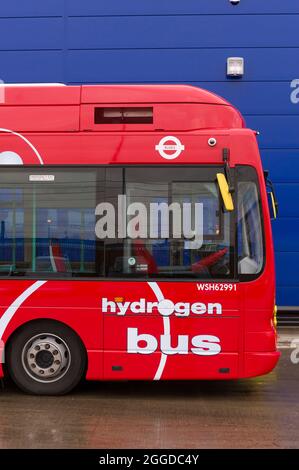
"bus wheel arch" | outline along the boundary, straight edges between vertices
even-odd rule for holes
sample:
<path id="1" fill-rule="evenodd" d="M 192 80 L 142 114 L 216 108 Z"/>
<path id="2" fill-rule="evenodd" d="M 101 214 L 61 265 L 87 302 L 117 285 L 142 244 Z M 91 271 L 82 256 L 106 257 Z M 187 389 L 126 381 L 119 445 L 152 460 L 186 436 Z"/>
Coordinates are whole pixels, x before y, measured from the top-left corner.
<path id="1" fill-rule="evenodd" d="M 13 331 L 6 341 L 5 350 L 5 374 L 10 376 L 19 388 L 28 393 L 40 395 L 62 395 L 71 391 L 81 380 L 85 378 L 88 366 L 88 355 L 84 343 L 76 331 L 64 323 L 50 318 L 42 318 L 25 322 Z"/>

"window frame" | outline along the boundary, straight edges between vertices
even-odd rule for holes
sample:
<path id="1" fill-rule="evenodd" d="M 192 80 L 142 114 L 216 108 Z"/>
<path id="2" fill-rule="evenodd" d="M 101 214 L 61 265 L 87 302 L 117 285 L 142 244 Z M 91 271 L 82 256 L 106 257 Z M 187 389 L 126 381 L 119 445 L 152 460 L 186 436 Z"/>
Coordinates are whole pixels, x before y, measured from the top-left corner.
<path id="1" fill-rule="evenodd" d="M 243 274 L 239 273 L 238 266 L 238 255 L 239 251 L 238 234 L 238 214 L 239 196 L 238 189 L 236 192 L 236 209 L 235 213 L 236 227 L 235 260 L 236 258 L 236 276 L 240 282 L 248 282 L 253 281 L 259 278 L 263 273 L 265 269 L 267 254 L 265 238 L 265 228 L 263 207 L 262 203 L 260 183 L 258 177 L 257 171 L 253 166 L 249 165 L 236 165 L 235 174 L 236 188 L 238 188 L 238 182 L 250 182 L 255 183 L 258 197 L 258 204 L 260 215 L 260 219 L 262 240 L 263 258 L 263 262 L 260 270 L 258 273 L 250 274 Z"/>

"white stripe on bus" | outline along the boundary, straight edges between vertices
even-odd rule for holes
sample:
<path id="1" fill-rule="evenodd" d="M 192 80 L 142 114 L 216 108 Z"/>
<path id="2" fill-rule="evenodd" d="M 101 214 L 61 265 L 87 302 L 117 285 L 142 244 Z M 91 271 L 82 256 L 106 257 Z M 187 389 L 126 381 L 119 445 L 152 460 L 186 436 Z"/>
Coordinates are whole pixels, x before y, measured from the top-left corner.
<path id="1" fill-rule="evenodd" d="M 158 368 L 154 377 L 154 380 L 160 380 L 162 376 L 166 363 L 167 359 L 167 355 L 162 352 L 161 351 L 161 355 L 160 362 Z M 149 285 L 156 296 L 158 302 L 160 302 L 165 299 L 163 293 L 162 293 L 160 288 L 156 282 L 148 282 L 148 286 Z M 164 315 L 163 320 L 164 334 L 166 335 L 170 335 L 170 318 L 165 316 Z"/>
<path id="2" fill-rule="evenodd" d="M 12 319 L 22 304 L 37 290 L 48 281 L 37 281 L 29 287 L 20 295 L 19 295 L 7 309 L 2 316 L 0 320 L 0 340 L 1 340 L 6 329 Z"/>

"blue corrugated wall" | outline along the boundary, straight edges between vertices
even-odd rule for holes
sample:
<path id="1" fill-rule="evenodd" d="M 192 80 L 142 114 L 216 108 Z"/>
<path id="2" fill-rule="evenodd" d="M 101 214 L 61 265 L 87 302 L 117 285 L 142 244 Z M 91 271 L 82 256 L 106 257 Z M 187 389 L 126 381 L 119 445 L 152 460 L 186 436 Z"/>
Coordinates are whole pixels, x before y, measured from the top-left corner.
<path id="1" fill-rule="evenodd" d="M 225 97 L 241 109 L 249 126 L 261 131 L 260 144 L 265 167 L 269 168 L 277 189 L 280 205 L 280 218 L 273 223 L 276 251 L 278 299 L 279 305 L 299 305 L 299 101 L 299 94 L 291 86 L 292 81 L 299 78 L 299 0 L 241 0 L 239 6 L 232 6 L 228 0 L 111 0 L 107 2 L 96 0 L 11 0 L 0 4 L 0 78 L 6 82 L 37 82 L 94 83 L 121 82 L 188 83 L 210 89 Z M 243 80 L 228 80 L 224 74 L 227 56 L 244 56 L 246 71 Z M 293 90 L 295 102 L 290 101 Z"/>

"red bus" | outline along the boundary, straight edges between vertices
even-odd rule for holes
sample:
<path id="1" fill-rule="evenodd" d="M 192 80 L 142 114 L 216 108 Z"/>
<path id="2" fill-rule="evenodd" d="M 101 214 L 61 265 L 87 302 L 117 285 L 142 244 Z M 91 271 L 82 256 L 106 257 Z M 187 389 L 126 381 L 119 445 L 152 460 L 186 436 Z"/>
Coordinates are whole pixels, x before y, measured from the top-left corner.
<path id="1" fill-rule="evenodd" d="M 279 358 L 276 343 L 275 284 L 274 259 L 267 191 L 255 132 L 247 128 L 240 113 L 225 100 L 205 90 L 188 86 L 117 86 L 61 86 L 57 85 L 21 86 L 5 86 L 5 98 L 0 105 L 0 284 L 1 296 L 0 319 L 1 360 L 0 377 L 7 373 L 23 391 L 36 394 L 61 394 L 71 391 L 83 377 L 89 380 L 168 380 L 235 379 L 257 376 L 272 371 Z"/>

